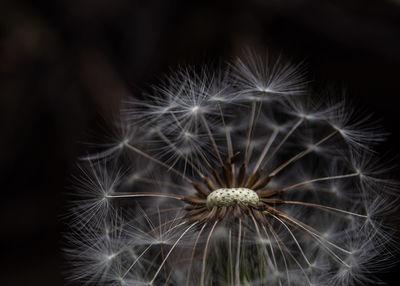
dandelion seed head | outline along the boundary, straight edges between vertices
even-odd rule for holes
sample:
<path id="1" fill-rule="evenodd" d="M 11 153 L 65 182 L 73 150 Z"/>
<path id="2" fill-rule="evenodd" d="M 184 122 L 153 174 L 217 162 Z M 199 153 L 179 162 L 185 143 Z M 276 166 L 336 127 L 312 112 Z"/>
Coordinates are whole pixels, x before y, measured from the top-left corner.
<path id="1" fill-rule="evenodd" d="M 387 217 L 396 213 L 398 201 L 398 183 L 388 178 L 389 168 L 377 159 L 372 146 L 384 139 L 384 133 L 376 128 L 371 117 L 349 107 L 341 97 L 336 102 L 334 94 L 310 96 L 301 65 L 286 64 L 281 58 L 260 57 L 251 53 L 222 70 L 184 68 L 172 74 L 138 99 L 126 100 L 111 143 L 99 146 L 100 151 L 82 158 L 78 188 L 80 199 L 73 204 L 73 231 L 67 236 L 72 246 L 66 251 L 74 266 L 72 277 L 86 285 L 308 285 L 354 285 L 376 281 L 373 272 L 390 266 L 390 248 L 396 245 L 392 237 L 395 227 L 387 221 Z"/>

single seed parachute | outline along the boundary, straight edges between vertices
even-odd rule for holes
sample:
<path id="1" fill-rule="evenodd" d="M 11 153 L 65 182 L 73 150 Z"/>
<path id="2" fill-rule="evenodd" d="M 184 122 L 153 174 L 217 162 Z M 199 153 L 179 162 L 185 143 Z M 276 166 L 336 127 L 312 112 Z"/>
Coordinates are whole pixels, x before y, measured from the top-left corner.
<path id="1" fill-rule="evenodd" d="M 300 67 L 251 55 L 232 64 L 222 71 L 183 69 L 171 75 L 142 96 L 143 100 L 131 99 L 123 104 L 117 135 L 106 148 L 85 157 L 79 164 L 81 174 L 76 181 L 81 200 L 74 201 L 72 230 L 67 236 L 71 246 L 65 250 L 73 265 L 70 277 L 87 285 L 310 285 L 353 285 L 375 283 L 374 271 L 380 271 L 389 265 L 392 228 L 388 228 L 385 217 L 397 208 L 397 182 L 389 179 L 371 150 L 385 135 L 372 125 L 369 116 L 357 121 L 356 113 L 341 101 L 335 101 L 332 94 L 319 101 L 320 96 L 310 95 Z"/>

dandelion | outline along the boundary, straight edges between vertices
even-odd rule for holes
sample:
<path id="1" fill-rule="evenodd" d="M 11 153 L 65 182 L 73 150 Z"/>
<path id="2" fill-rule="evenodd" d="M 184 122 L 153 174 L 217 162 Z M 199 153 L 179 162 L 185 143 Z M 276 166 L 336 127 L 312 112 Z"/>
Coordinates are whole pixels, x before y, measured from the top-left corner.
<path id="1" fill-rule="evenodd" d="M 117 128 L 121 133 L 105 149 L 84 157 L 80 165 L 81 175 L 79 191 L 84 200 L 77 200 L 72 210 L 75 217 L 69 238 L 72 246 L 66 251 L 74 265 L 70 276 L 86 285 L 355 285 L 377 282 L 372 272 L 384 270 L 390 263 L 391 228 L 386 225 L 385 217 L 397 208 L 397 183 L 387 178 L 385 171 L 373 152 L 373 144 L 383 140 L 385 134 L 374 128 L 369 116 L 357 121 L 356 112 L 342 102 L 333 102 L 332 96 L 318 101 L 308 94 L 303 74 L 300 70 L 279 60 L 268 63 L 251 54 L 246 60 L 239 60 L 224 71 L 211 72 L 205 69 L 198 73 L 193 69 L 186 69 L 173 74 L 143 98 L 125 101 Z"/>

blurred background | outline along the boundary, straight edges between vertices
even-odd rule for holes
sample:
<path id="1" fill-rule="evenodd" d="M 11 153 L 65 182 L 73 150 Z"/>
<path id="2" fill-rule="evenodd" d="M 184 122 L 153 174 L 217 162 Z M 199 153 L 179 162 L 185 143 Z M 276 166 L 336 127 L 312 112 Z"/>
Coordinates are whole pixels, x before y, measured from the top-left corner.
<path id="1" fill-rule="evenodd" d="M 65 264 L 61 251 L 62 233 L 66 228 L 60 219 L 69 196 L 70 176 L 77 156 L 85 151 L 83 143 L 92 131 L 101 130 L 101 124 L 112 117 L 122 96 L 137 93 L 140 88 L 156 82 L 159 77 L 178 66 L 189 64 L 218 63 L 235 57 L 245 48 L 281 54 L 295 62 L 304 61 L 315 87 L 333 86 L 345 89 L 348 97 L 374 114 L 390 134 L 388 141 L 379 147 L 380 153 L 399 154 L 400 138 L 399 122 L 400 108 L 400 0 L 298 0 L 196 1 L 75 0 L 29 1 L 0 1 L 0 166 L 1 188 L 0 213 L 2 250 L 0 284 L 5 286 L 14 285 L 66 285 L 63 275 Z M 395 285 L 397 267 L 390 272 L 380 274 L 383 280 Z"/>

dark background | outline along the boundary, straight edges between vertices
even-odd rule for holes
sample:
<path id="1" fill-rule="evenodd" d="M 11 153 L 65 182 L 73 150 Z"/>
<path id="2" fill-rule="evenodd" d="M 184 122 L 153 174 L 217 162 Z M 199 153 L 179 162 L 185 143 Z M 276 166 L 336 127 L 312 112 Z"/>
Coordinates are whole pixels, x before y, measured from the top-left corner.
<path id="1" fill-rule="evenodd" d="M 85 141 L 90 130 L 98 130 L 103 118 L 110 118 L 123 95 L 134 93 L 141 87 L 157 81 L 157 77 L 182 64 L 200 64 L 227 60 L 238 54 L 246 47 L 282 54 L 296 62 L 305 60 L 316 88 L 328 85 L 345 87 L 350 98 L 375 113 L 391 136 L 378 150 L 383 153 L 398 154 L 400 143 L 399 117 L 400 75 L 400 0 L 394 0 L 321 0 L 177 1 L 53 0 L 49 1 L 2 1 L 0 5 L 0 152 L 1 202 L 0 206 L 1 238 L 1 285 L 65 285 L 62 270 L 65 264 L 60 249 L 64 227 L 60 220 L 66 202 L 70 177 L 76 157 L 85 150 L 79 142 Z M 380 276 L 393 285 L 399 285 L 394 281 L 400 267 Z"/>

